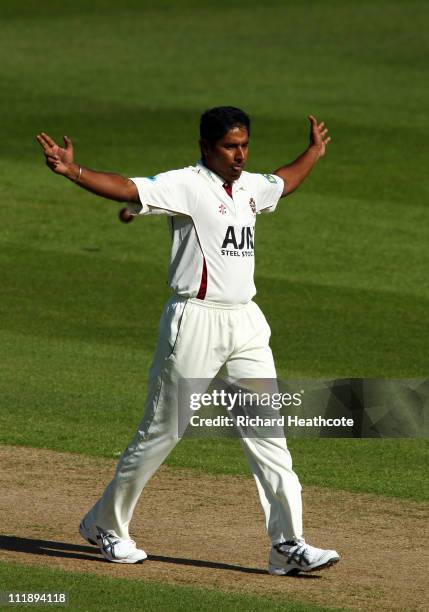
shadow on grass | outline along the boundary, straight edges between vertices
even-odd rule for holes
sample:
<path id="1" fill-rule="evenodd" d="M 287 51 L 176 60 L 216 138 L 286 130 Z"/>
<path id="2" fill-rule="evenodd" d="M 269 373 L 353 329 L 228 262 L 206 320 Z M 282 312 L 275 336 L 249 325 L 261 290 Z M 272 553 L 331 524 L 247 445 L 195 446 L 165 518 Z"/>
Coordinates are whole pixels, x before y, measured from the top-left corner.
<path id="1" fill-rule="evenodd" d="M 25 538 L 13 536 L 0 535 L 0 550 L 4 550 L 55 557 L 78 559 L 93 561 L 104 562 L 103 558 L 99 556 L 99 552 L 97 548 L 93 546 L 88 546 L 69 543 L 36 539 Z M 234 571 L 244 573 L 252 574 L 267 575 L 267 571 L 262 569 L 245 567 L 237 565 L 194 559 L 160 556 L 162 555 L 148 555 L 147 561 L 152 561 L 222 570 Z M 297 574 L 294 578 L 319 579 L 320 577 L 315 575 L 301 574 Z"/>

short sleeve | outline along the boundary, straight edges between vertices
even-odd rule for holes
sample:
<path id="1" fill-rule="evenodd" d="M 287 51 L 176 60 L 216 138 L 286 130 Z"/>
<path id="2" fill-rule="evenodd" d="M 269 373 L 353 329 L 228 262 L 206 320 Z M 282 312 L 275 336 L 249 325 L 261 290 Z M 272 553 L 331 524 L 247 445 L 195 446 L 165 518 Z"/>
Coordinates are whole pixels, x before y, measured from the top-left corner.
<path id="1" fill-rule="evenodd" d="M 176 215 L 174 214 L 193 216 L 197 203 L 195 192 L 192 188 L 190 173 L 186 169 L 169 171 L 152 177 L 138 177 L 129 179 L 135 183 L 139 194 L 140 204 L 128 204 L 129 209 L 133 214 L 148 215 L 155 215 L 159 214 Z"/>
<path id="2" fill-rule="evenodd" d="M 274 211 L 280 198 L 282 195 L 284 187 L 284 182 L 282 178 L 276 175 L 270 174 L 255 174 L 253 175 L 256 185 L 257 199 L 256 203 L 257 213 L 269 213 Z"/>

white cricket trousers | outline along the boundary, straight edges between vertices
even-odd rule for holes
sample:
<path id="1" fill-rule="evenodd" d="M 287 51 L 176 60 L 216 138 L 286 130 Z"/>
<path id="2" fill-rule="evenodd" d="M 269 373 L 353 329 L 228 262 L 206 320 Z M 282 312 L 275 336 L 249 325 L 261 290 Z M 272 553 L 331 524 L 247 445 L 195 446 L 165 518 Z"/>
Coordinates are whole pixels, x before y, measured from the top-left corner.
<path id="1" fill-rule="evenodd" d="M 178 388 L 180 379 L 213 379 L 221 370 L 229 382 L 243 379 L 276 379 L 276 373 L 272 353 L 269 345 L 270 329 L 260 308 L 252 301 L 244 305 L 225 305 L 174 296 L 166 304 L 161 319 L 158 343 L 149 375 L 149 388 L 144 414 L 134 437 L 120 459 L 114 477 L 99 500 L 85 517 L 88 522 L 113 531 L 121 538 L 129 538 L 128 528 L 137 502 L 145 485 L 178 442 Z M 302 538 L 302 517 L 301 486 L 297 476 L 292 469 L 292 460 L 284 437 L 268 438 L 241 438 L 241 443 L 256 483 L 265 516 L 267 532 L 273 544 Z"/>

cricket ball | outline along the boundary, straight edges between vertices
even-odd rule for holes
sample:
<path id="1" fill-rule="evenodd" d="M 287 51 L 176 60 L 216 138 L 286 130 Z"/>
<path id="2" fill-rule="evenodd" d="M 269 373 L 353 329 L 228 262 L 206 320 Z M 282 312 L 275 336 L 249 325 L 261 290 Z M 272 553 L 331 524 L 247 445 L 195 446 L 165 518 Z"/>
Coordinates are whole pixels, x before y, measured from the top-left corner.
<path id="1" fill-rule="evenodd" d="M 119 217 L 120 221 L 124 223 L 128 223 L 132 221 L 134 215 L 125 207 L 119 211 Z"/>

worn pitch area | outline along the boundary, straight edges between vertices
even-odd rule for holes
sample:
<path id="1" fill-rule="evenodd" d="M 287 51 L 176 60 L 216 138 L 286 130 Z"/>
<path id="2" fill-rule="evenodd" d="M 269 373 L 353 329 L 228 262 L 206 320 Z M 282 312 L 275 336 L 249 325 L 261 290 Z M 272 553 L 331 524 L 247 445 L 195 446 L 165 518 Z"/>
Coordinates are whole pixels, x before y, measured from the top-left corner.
<path id="1" fill-rule="evenodd" d="M 0 446 L 1 527 L 0 538 L 0 559 L 109 576 L 182 584 L 284 597 L 289 600 L 366 610 L 426 609 L 427 599 L 426 576 L 427 554 L 424 542 L 427 506 L 421 503 L 312 487 L 303 490 L 305 535 L 308 542 L 316 546 L 335 548 L 342 556 L 340 563 L 325 571 L 291 578 L 270 576 L 266 571 L 269 548 L 255 486 L 251 478 L 203 475 L 190 471 L 161 468 L 148 485 L 137 507 L 131 531 L 139 546 L 148 551 L 149 559 L 141 565 L 119 565 L 105 562 L 95 549 L 82 540 L 77 531 L 80 518 L 100 494 L 114 471 L 115 463 L 110 460 L 22 447 Z"/>

